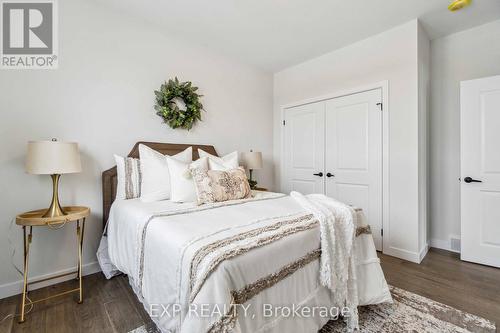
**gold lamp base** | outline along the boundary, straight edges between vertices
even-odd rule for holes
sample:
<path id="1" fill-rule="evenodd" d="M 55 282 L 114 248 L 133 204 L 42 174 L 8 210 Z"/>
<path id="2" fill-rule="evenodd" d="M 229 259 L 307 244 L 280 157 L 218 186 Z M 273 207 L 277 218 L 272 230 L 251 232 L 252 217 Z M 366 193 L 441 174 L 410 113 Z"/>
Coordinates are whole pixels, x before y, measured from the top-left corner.
<path id="1" fill-rule="evenodd" d="M 66 215 L 68 214 L 64 211 L 59 202 L 58 193 L 58 187 L 60 176 L 60 174 L 54 174 L 52 175 L 51 175 L 53 186 L 53 195 L 50 207 L 48 209 L 44 214 L 42 217 L 47 218 L 45 217 L 50 217 L 50 218 L 62 216 Z"/>

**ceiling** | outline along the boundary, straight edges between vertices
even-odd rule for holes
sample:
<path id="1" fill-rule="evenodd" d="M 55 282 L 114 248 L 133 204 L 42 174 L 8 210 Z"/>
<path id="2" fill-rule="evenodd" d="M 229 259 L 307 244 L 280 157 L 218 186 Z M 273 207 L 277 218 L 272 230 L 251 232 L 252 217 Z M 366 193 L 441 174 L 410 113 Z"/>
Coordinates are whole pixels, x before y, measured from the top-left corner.
<path id="1" fill-rule="evenodd" d="M 182 39 L 203 45 L 218 52 L 231 56 L 268 71 L 274 72 L 353 43 L 384 31 L 418 17 L 432 39 L 488 22 L 500 18 L 500 0 L 474 0 L 471 6 L 454 13 L 447 11 L 450 0 L 198 0 L 100 0 L 111 5 L 139 16 L 164 30 L 166 34 L 172 34 Z"/>

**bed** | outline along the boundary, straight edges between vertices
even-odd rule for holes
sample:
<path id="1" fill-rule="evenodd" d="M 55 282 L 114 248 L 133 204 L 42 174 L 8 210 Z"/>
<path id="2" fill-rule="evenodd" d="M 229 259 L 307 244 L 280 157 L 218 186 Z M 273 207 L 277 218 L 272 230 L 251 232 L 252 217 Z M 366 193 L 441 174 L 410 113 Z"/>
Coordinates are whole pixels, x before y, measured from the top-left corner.
<path id="1" fill-rule="evenodd" d="M 145 203 L 137 199 L 113 201 L 116 191 L 116 168 L 103 172 L 103 224 L 105 228 L 97 256 L 104 274 L 109 278 L 121 273 L 127 274 L 132 288 L 159 329 L 164 332 L 316 332 L 332 318 L 336 318 L 344 308 L 338 294 L 347 293 L 356 298 L 356 306 L 392 301 L 375 249 L 369 227 L 361 210 L 352 209 L 355 224 L 349 260 L 337 260 L 339 269 L 344 265 L 350 277 L 341 292 L 334 292 L 323 283 L 325 278 L 318 276 L 324 270 L 326 251 L 322 218 L 307 204 L 314 206 L 323 200 L 323 208 L 336 203 L 319 196 L 288 195 L 277 193 L 255 191 L 252 198 L 200 205 L 192 203 L 174 203 L 167 200 Z M 128 156 L 138 158 L 138 145 L 144 144 L 164 154 L 173 155 L 193 145 L 193 160 L 198 159 L 196 147 L 216 155 L 214 146 L 138 142 Z M 348 228 L 335 230 L 339 237 Z M 340 247 L 336 253 L 343 251 Z"/>

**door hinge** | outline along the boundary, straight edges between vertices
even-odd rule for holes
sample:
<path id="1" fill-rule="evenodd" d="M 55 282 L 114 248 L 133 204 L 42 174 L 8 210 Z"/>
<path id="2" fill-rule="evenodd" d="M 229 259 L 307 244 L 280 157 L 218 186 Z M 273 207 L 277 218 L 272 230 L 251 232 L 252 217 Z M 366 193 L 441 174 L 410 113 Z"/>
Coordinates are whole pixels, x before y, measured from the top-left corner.
<path id="1" fill-rule="evenodd" d="M 286 124 L 286 121 L 284 119 L 283 121 L 283 126 L 287 125 Z"/>
<path id="2" fill-rule="evenodd" d="M 375 104 L 380 107 L 380 111 L 383 111 L 383 103 L 380 102 L 380 103 Z"/>
<path id="3" fill-rule="evenodd" d="M 381 236 L 383 236 L 383 229 L 381 229 Z"/>

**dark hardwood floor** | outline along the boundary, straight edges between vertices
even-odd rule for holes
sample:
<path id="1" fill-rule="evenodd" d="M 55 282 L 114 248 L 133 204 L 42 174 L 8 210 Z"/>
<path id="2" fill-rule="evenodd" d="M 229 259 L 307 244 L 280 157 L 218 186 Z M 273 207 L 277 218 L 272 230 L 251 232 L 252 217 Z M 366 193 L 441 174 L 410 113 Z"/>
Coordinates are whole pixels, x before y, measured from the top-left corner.
<path id="1" fill-rule="evenodd" d="M 453 307 L 485 318 L 495 322 L 499 332 L 500 316 L 500 269 L 472 263 L 460 261 L 459 254 L 432 248 L 420 265 L 389 256 L 380 255 L 383 271 L 389 284 L 407 290 Z"/>
<path id="2" fill-rule="evenodd" d="M 389 284 L 418 294 L 494 321 L 500 324 L 500 269 L 459 261 L 458 255 L 445 251 L 432 249 L 420 265 L 380 254 L 384 272 Z M 152 325 L 151 321 L 129 286 L 127 278 L 122 276 L 107 281 L 100 272 L 84 278 L 85 303 L 79 305 L 74 301 L 76 296 L 64 296 L 35 305 L 24 324 L 18 324 L 16 319 L 9 318 L 0 324 L 0 332 L 45 332 L 50 333 L 65 332 L 127 332 L 143 324 Z M 34 300 L 75 286 L 76 281 L 69 281 L 57 285 L 33 291 L 29 294 Z M 18 312 L 19 296 L 0 300 L 0 319 L 9 313 Z"/>

